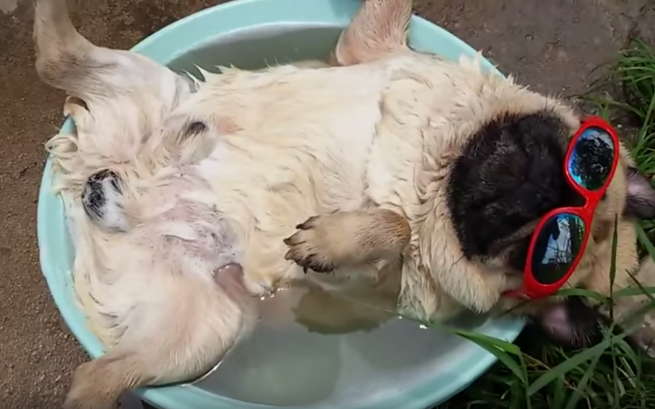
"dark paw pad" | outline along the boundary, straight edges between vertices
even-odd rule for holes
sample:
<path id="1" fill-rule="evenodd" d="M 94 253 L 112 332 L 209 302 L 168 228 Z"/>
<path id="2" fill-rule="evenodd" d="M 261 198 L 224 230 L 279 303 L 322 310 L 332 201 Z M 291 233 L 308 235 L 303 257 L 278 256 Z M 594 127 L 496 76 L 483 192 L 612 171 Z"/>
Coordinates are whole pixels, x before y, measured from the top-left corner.
<path id="1" fill-rule="evenodd" d="M 127 230 L 127 223 L 122 208 L 122 191 L 120 178 L 117 174 L 109 170 L 102 170 L 90 176 L 85 185 L 81 198 L 86 213 L 91 220 L 98 225 L 107 229 L 123 231 Z"/>

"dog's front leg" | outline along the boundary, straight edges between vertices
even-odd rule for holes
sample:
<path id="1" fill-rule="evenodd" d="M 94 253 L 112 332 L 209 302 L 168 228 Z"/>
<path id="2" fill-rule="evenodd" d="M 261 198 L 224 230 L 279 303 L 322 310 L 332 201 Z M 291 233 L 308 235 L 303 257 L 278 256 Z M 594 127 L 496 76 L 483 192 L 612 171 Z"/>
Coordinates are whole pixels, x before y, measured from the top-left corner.
<path id="1" fill-rule="evenodd" d="M 639 326 L 631 336 L 632 340 L 648 354 L 651 358 L 655 358 L 655 311 L 651 309 L 642 316 L 637 313 L 644 313 L 643 309 L 648 309 L 648 305 L 652 302 L 649 296 L 640 292 L 637 285 L 630 279 L 631 282 L 626 283 L 623 287 L 627 288 L 631 287 L 638 291 L 636 295 L 619 298 L 615 300 L 612 313 L 612 317 L 615 322 L 625 325 L 634 325 L 639 324 Z M 638 270 L 633 273 L 634 278 L 649 292 L 648 288 L 655 287 L 655 263 L 650 256 L 646 256 L 641 263 Z M 599 311 L 607 318 L 610 319 L 610 312 L 608 306 L 602 306 Z"/>
<path id="2" fill-rule="evenodd" d="M 408 222 L 400 215 L 390 210 L 379 209 L 370 211 L 361 211 L 339 212 L 327 215 L 312 217 L 296 227 L 298 231 L 284 241 L 289 248 L 285 258 L 294 261 L 304 268 L 313 270 L 317 272 L 329 272 L 343 266 L 351 266 L 382 259 L 391 259 L 399 256 L 404 248 L 409 243 L 411 231 Z"/>

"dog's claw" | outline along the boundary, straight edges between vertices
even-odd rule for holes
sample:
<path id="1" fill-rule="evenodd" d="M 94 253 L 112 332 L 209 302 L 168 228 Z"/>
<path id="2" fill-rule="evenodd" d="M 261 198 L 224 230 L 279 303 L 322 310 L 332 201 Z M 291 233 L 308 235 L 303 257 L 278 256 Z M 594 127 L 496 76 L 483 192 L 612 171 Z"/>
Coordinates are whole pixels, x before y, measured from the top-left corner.
<path id="1" fill-rule="evenodd" d="M 316 233 L 315 229 L 320 216 L 313 216 L 296 226 L 297 231 L 292 235 L 282 241 L 290 248 L 285 255 L 285 260 L 292 260 L 298 265 L 303 268 L 305 274 L 310 270 L 319 273 L 327 273 L 333 271 L 336 267 L 332 261 L 324 255 L 319 246 L 317 247 L 315 235 Z"/>
<path id="2" fill-rule="evenodd" d="M 295 228 L 299 230 L 308 230 L 312 228 L 314 224 L 314 223 L 318 218 L 318 216 L 313 216 L 308 219 L 304 222 L 300 224 L 298 224 Z"/>

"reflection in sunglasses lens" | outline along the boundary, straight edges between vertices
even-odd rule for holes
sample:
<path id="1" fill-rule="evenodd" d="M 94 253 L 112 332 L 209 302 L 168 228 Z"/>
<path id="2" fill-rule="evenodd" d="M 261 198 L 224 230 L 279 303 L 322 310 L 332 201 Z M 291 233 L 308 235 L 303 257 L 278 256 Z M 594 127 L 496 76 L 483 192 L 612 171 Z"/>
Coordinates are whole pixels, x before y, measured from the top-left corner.
<path id="1" fill-rule="evenodd" d="M 585 228 L 583 220 L 575 214 L 562 213 L 550 217 L 538 233 L 534 247 L 531 262 L 533 276 L 538 283 L 545 284 L 553 284 L 566 275 L 581 249 L 585 234 Z"/>
<path id="2" fill-rule="evenodd" d="M 603 129 L 594 127 L 590 127 L 581 134 L 575 142 L 575 145 L 569 160 L 568 165 L 569 172 L 575 182 L 585 189 L 592 191 L 599 189 L 605 184 L 610 174 L 615 154 L 613 142 L 611 136 Z"/>

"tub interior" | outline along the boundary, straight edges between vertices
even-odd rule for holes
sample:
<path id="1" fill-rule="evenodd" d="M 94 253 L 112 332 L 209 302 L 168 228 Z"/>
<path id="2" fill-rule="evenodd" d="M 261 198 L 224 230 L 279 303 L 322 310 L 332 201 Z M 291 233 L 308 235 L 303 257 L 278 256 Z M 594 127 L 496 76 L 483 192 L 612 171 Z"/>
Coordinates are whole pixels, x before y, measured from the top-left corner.
<path id="1" fill-rule="evenodd" d="M 179 72 L 187 72 L 195 76 L 200 74 L 196 66 L 210 72 L 220 72 L 215 66 L 234 66 L 241 69 L 254 70 L 269 66 L 304 60 L 326 60 L 336 44 L 343 28 L 338 26 L 295 24 L 270 24 L 237 30 L 221 36 L 216 40 L 200 44 L 189 52 L 174 59 L 168 66 L 172 69 Z"/>
<path id="2" fill-rule="evenodd" d="M 461 370 L 452 357 L 480 353 L 476 346 L 457 337 L 432 329 L 424 329 L 417 323 L 394 317 L 376 327 L 369 322 L 354 326 L 362 329 L 347 333 L 323 334 L 296 321 L 299 313 L 320 320 L 338 308 L 367 308 L 352 301 L 331 299 L 327 305 L 311 305 L 313 300 L 305 296 L 308 290 L 284 290 L 262 301 L 262 317 L 254 334 L 231 350 L 225 359 L 208 375 L 193 384 L 209 392 L 242 401 L 276 406 L 314 408 L 369 406 L 420 387 L 438 375 L 456 377 Z M 216 66 L 233 66 L 244 69 L 257 69 L 280 63 L 313 59 L 327 59 L 343 27 L 280 24 L 257 27 L 228 34 L 210 43 L 201 44 L 192 51 L 175 59 L 169 66 L 176 71 L 199 75 L 197 66 L 212 72 L 217 72 Z M 486 318 L 468 316 L 459 323 L 468 328 L 490 324 Z"/>

